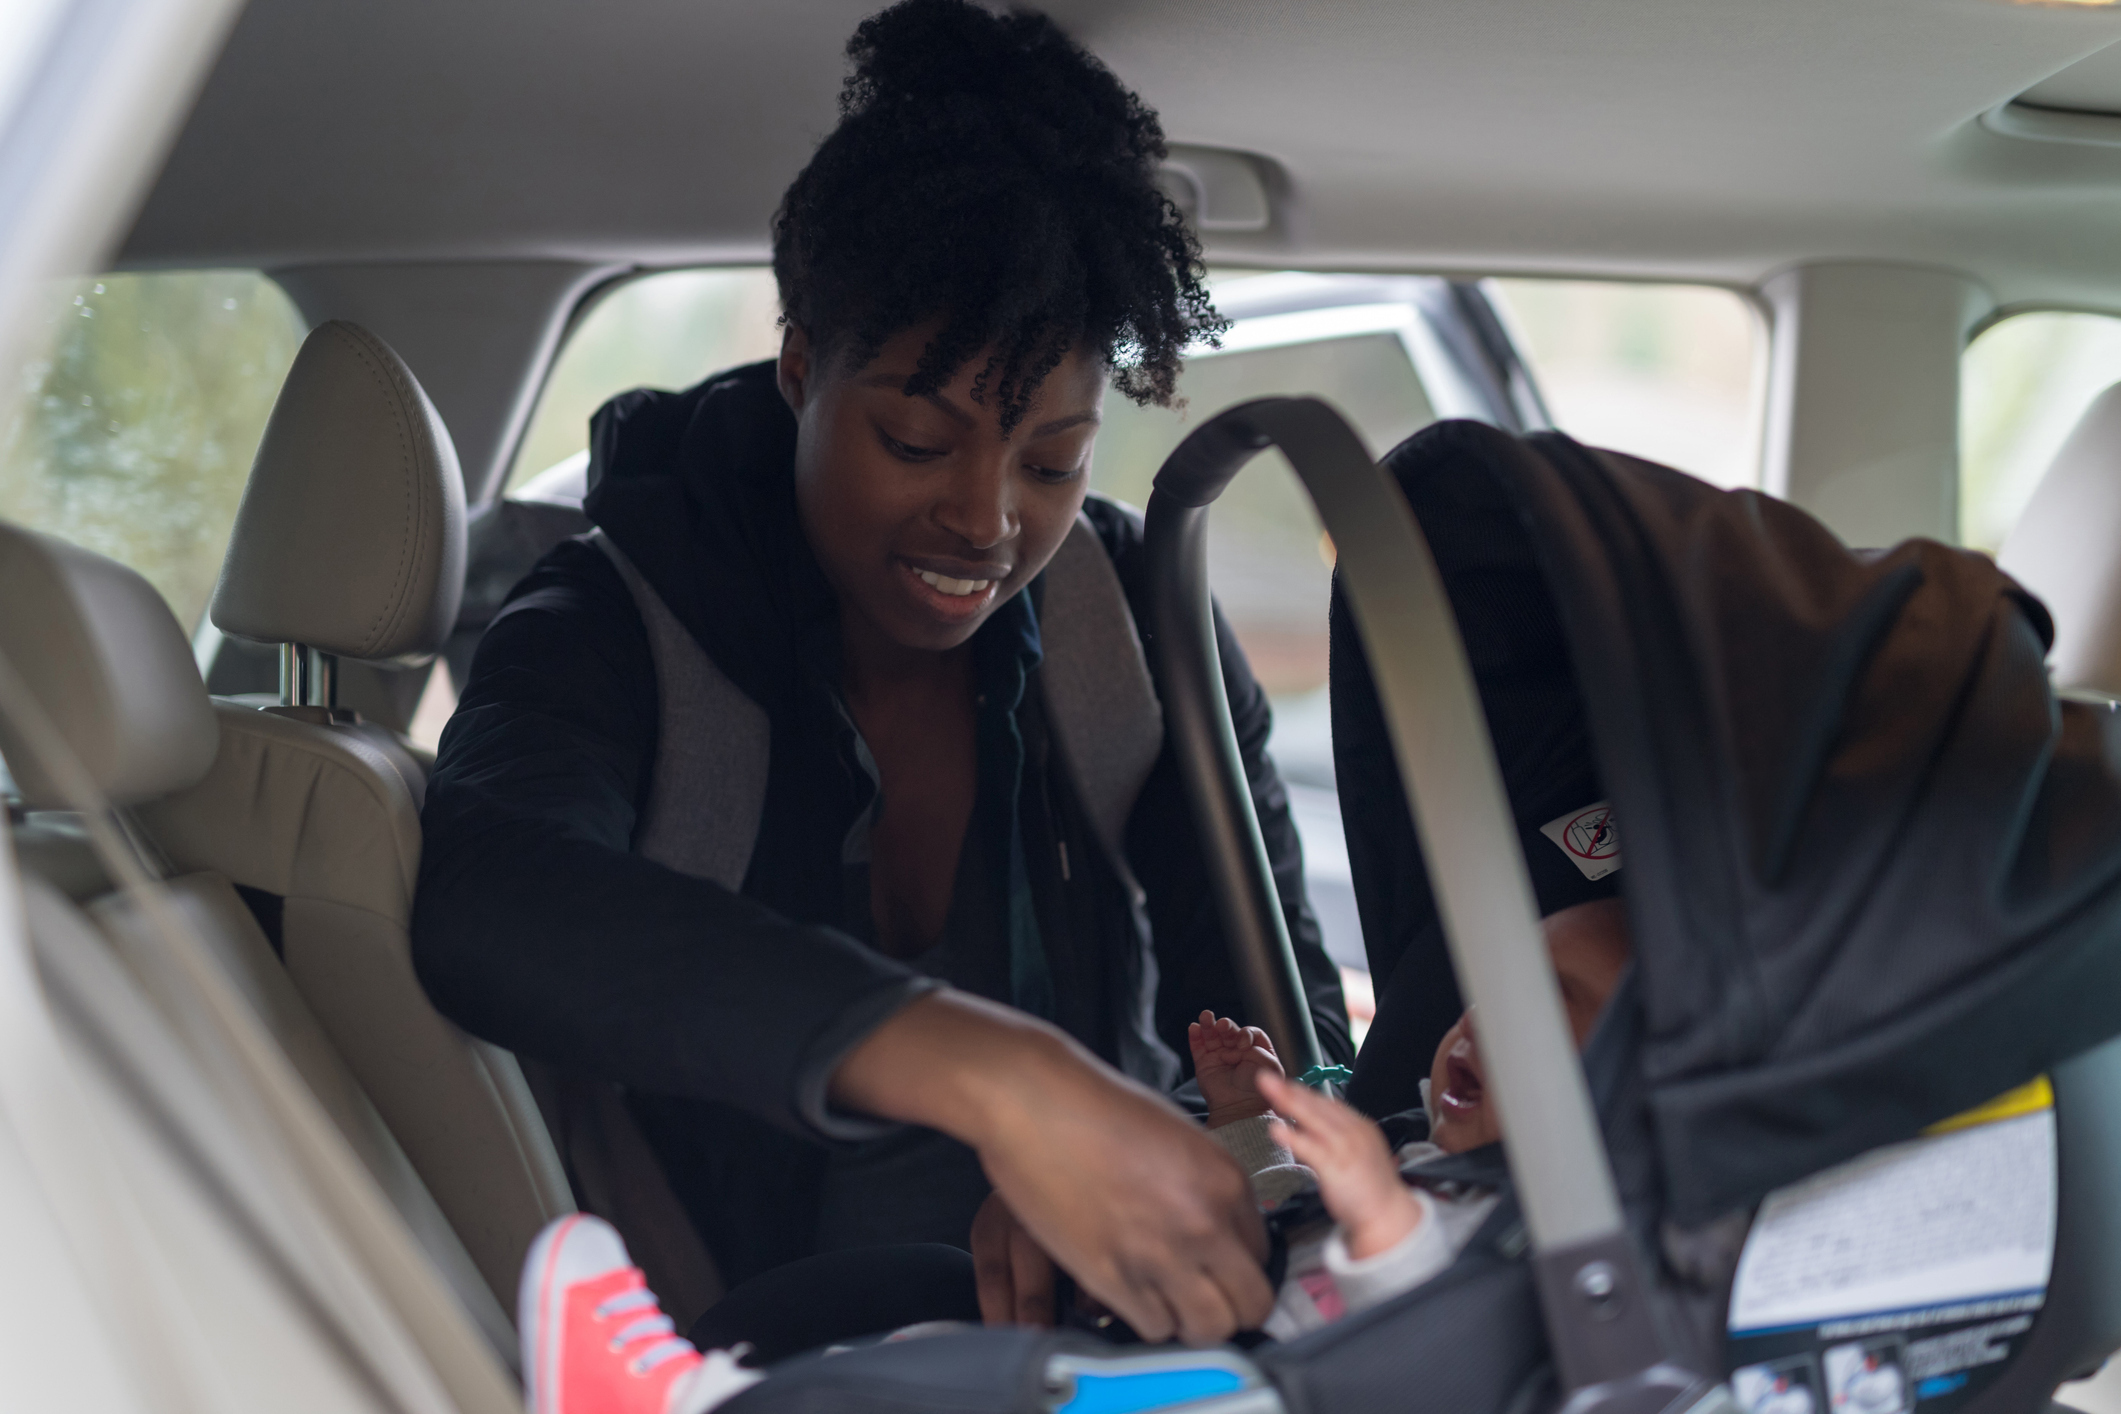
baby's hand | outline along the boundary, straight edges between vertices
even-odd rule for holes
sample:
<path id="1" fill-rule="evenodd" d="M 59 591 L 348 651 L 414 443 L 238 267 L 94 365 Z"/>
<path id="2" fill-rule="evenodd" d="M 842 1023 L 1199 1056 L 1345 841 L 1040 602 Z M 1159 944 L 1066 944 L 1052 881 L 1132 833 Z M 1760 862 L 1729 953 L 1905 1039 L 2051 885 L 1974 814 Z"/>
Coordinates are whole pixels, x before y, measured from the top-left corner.
<path id="1" fill-rule="evenodd" d="M 1279 1118 L 1272 1131 L 1275 1142 L 1291 1150 L 1297 1159 L 1317 1174 L 1321 1196 L 1342 1231 L 1350 1256 L 1359 1261 L 1382 1253 L 1408 1237 L 1422 1220 L 1422 1208 L 1402 1181 L 1380 1128 L 1350 1107 L 1283 1079 L 1278 1073 L 1260 1078 L 1259 1087 Z"/>
<path id="2" fill-rule="evenodd" d="M 1268 1113 L 1268 1104 L 1255 1085 L 1259 1075 L 1281 1076 L 1283 1072 L 1270 1040 L 1262 1029 L 1239 1027 L 1234 1021 L 1203 1010 L 1199 1020 L 1189 1025 L 1189 1042 L 1202 1095 L 1209 1107 L 1207 1122 L 1210 1129 Z"/>

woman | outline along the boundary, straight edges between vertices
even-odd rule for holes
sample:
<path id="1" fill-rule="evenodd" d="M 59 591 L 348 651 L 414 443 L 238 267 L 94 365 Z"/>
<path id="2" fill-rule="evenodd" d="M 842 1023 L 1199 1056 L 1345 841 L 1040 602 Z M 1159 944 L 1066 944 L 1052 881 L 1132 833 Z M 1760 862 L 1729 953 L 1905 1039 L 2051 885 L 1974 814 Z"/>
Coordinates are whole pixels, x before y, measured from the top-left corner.
<path id="1" fill-rule="evenodd" d="M 439 1006 L 472 1032 L 570 1073 L 614 1081 L 727 1280 L 740 1281 L 818 1252 L 924 1241 L 966 1246 L 977 1212 L 996 1252 L 1024 1262 L 1005 1302 L 1039 1305 L 1040 1246 L 1146 1336 L 1214 1340 L 1265 1316 L 1259 1227 L 1241 1175 L 1169 1100 L 1192 1015 L 1241 1010 L 1173 764 L 1159 760 L 1141 784 L 1115 855 L 1100 853 L 1041 678 L 1041 574 L 1083 515 L 1129 594 L 1141 571 L 1139 527 L 1085 487 L 1103 387 L 1169 405 L 1185 342 L 1217 328 L 1194 241 L 1153 180 L 1164 142 L 1154 113 L 1040 15 L 994 16 L 956 0 L 909 0 L 858 29 L 840 123 L 790 189 L 773 228 L 786 327 L 781 357 L 676 394 L 642 391 L 614 400 L 595 420 L 590 511 L 606 544 L 564 543 L 521 583 L 480 647 L 429 787 L 414 943 L 420 975 Z M 767 725 L 758 824 L 729 889 L 642 853 L 646 811 L 682 792 L 671 753 L 721 741 L 721 727 L 663 740 L 681 685 L 672 658 L 699 649 Z M 1295 837 L 1265 745 L 1265 700 L 1225 632 L 1228 692 L 1327 1058 L 1349 1059 L 1342 1000 L 1303 897 Z M 693 648 L 651 642 L 665 611 Z"/>

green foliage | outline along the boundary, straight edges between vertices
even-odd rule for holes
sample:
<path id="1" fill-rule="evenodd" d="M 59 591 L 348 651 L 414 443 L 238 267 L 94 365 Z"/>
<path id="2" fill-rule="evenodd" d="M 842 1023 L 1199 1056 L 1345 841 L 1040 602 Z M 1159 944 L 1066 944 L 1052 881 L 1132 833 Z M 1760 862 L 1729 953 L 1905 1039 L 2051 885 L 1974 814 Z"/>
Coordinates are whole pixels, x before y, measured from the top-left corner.
<path id="1" fill-rule="evenodd" d="M 111 275 L 52 287 L 47 354 L 20 371 L 19 398 L 0 428 L 0 518 L 47 532 L 137 568 L 163 593 L 186 628 L 198 623 L 213 587 L 245 480 L 275 397 L 306 329 L 280 288 L 255 271 L 200 271 Z"/>

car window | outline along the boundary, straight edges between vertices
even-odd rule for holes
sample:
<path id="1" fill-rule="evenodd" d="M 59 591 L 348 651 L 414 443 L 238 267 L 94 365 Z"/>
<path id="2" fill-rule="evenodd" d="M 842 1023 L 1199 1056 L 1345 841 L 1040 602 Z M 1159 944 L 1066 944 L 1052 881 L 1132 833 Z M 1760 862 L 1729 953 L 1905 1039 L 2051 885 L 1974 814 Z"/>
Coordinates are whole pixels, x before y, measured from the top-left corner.
<path id="1" fill-rule="evenodd" d="M 771 271 L 763 268 L 669 271 L 629 280 L 612 288 L 582 313 L 556 358 L 506 484 L 511 492 L 534 476 L 587 449 L 589 417 L 610 397 L 634 387 L 685 388 L 720 370 L 776 355 L 779 347 L 778 298 Z"/>
<path id="2" fill-rule="evenodd" d="M 1759 486 L 1765 333 L 1754 305 L 1728 289 L 1695 285 L 1511 278 L 1484 282 L 1520 353 L 1534 374 L 1555 426 L 1587 444 L 1618 450 L 1678 468 L 1725 487 Z"/>
<path id="3" fill-rule="evenodd" d="M 273 403 L 307 328 L 280 287 L 255 270 L 214 270 L 109 275 L 52 286 L 47 295 L 44 353 L 19 371 L 16 397 L 0 425 L 0 518 L 43 531 L 129 564 L 157 586 L 188 631 L 198 626 L 214 586 L 241 493 Z"/>
<path id="4" fill-rule="evenodd" d="M 1270 449 L 1243 470 L 1209 513 L 1209 582 L 1275 712 L 1269 748 L 1287 783 L 1293 814 L 1304 848 L 1307 888 L 1330 954 L 1341 964 L 1358 1041 L 1374 1011 L 1334 777 L 1327 692 L 1327 618 L 1334 550 L 1286 458 Z M 1093 461 L 1093 487 L 1138 507 L 1146 505 L 1153 476 L 1171 450 L 1202 422 L 1236 403 L 1269 395 L 1316 395 L 1336 406 L 1380 455 L 1438 416 L 1416 359 L 1433 345 L 1412 306 L 1332 307 L 1239 320 L 1218 351 L 1195 351 L 1178 380 L 1182 409 L 1143 408 L 1109 392 Z"/>
<path id="5" fill-rule="evenodd" d="M 1316 394 L 1338 407 L 1379 455 L 1435 418 L 1401 340 L 1385 332 L 1196 355 L 1188 360 L 1178 386 L 1184 409 L 1142 408 L 1116 393 L 1108 393 L 1093 462 L 1093 486 L 1139 507 L 1147 504 L 1151 480 L 1165 458 L 1193 428 L 1235 403 L 1269 395 Z M 1325 608 L 1333 557 L 1310 502 L 1281 453 L 1270 451 L 1244 470 L 1215 505 L 1209 519 L 1210 580 L 1263 685 L 1276 697 L 1314 692 L 1326 682 Z"/>
<path id="6" fill-rule="evenodd" d="M 1963 543 L 1994 553 L 2012 527 L 2065 438 L 2097 394 L 2121 379 L 2121 318 L 2089 313 L 2034 312 L 2003 319 L 1979 335 L 1968 347 L 1961 364 L 1960 449 L 1960 532 Z"/>

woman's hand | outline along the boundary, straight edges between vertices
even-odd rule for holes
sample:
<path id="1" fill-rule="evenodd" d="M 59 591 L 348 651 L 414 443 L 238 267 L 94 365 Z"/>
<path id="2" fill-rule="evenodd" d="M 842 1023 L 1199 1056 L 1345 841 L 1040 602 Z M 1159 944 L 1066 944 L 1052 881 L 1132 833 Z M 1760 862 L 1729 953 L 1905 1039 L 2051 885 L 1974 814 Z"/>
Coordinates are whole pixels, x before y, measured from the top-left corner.
<path id="1" fill-rule="evenodd" d="M 981 1318 L 985 1324 L 1049 1327 L 1056 1323 L 1055 1267 L 1051 1259 L 1023 1227 L 999 1193 L 990 1194 L 974 1219 L 971 1237 Z"/>
<path id="2" fill-rule="evenodd" d="M 1267 1244 L 1245 1177 L 1226 1154 L 1164 1098 L 1114 1072 L 1053 1028 L 1005 1008 L 950 991 L 917 1001 L 872 1033 L 842 1064 L 831 1088 L 834 1102 L 877 1115 L 928 1125 L 975 1147 L 1005 1209 L 981 1214 L 990 1241 L 999 1236 L 1010 1281 L 1004 1289 L 991 1254 L 982 1281 L 982 1315 L 1051 1319 L 1051 1282 L 1032 1251 L 1047 1253 L 1146 1340 L 1213 1344 L 1265 1320 L 1274 1296 L 1259 1265 Z"/>

